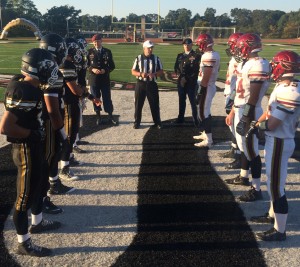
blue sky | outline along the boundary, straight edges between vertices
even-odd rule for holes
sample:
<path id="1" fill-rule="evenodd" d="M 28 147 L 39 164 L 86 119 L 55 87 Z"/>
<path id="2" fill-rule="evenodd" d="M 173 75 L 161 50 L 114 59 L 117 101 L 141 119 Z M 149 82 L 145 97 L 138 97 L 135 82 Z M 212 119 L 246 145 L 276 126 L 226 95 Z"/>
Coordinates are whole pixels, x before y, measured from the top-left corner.
<path id="1" fill-rule="evenodd" d="M 270 10 L 280 10 L 285 12 L 296 11 L 300 10 L 300 5 L 298 0 L 229 0 L 192 0 L 188 1 L 178 0 L 149 0 L 147 1 L 139 0 L 74 0 L 70 1 L 58 0 L 53 0 L 49 1 L 43 0 L 33 0 L 33 2 L 42 14 L 46 13 L 48 8 L 49 9 L 55 6 L 61 6 L 66 5 L 73 6 L 77 9 L 81 9 L 81 15 L 87 14 L 103 16 L 112 14 L 119 19 L 129 15 L 129 13 L 133 13 L 140 15 L 154 13 L 158 13 L 158 4 L 160 1 L 160 14 L 162 17 L 166 16 L 169 10 L 176 10 L 181 8 L 185 8 L 192 11 L 192 17 L 197 13 L 203 16 L 207 7 L 216 9 L 216 15 L 220 15 L 226 13 L 230 16 L 230 10 L 234 8 L 243 8 L 251 10 L 259 9 Z M 112 9 L 112 1 L 114 3 Z"/>

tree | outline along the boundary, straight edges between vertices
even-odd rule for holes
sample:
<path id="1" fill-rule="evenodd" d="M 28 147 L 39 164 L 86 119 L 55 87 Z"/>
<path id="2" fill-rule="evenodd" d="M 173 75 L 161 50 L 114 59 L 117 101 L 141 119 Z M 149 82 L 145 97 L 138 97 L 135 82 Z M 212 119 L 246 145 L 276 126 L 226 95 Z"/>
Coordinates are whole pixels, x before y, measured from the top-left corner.
<path id="1" fill-rule="evenodd" d="M 249 31 L 250 28 L 251 30 L 252 24 L 252 13 L 250 10 L 244 9 L 235 8 L 231 10 L 231 17 L 233 18 L 233 22 L 240 28 L 240 31 L 244 31 L 245 32 Z"/>
<path id="2" fill-rule="evenodd" d="M 207 8 L 205 12 L 204 11 L 204 16 L 205 20 L 207 20 L 211 26 L 215 26 L 214 25 L 216 10 L 212 8 Z"/>
<path id="3" fill-rule="evenodd" d="M 183 9 L 179 9 L 177 10 L 178 16 L 175 22 L 177 28 L 179 29 L 183 28 L 185 32 L 186 33 L 187 33 L 191 25 L 190 22 L 192 14 L 191 11 L 184 8 Z"/>
<path id="4" fill-rule="evenodd" d="M 228 16 L 226 12 L 225 14 L 220 15 L 222 16 L 217 16 L 215 19 L 214 26 L 217 27 L 228 27 L 232 26 L 232 24 L 231 20 Z"/>
<path id="5" fill-rule="evenodd" d="M 68 27 L 71 35 L 73 34 L 77 34 L 79 29 L 79 15 L 81 12 L 81 10 L 76 10 L 73 6 L 65 5 L 66 6 L 54 7 L 50 8 L 47 13 L 45 13 L 43 17 L 44 21 L 44 30 L 48 32 L 54 32 L 61 35 L 61 36 L 65 36 L 67 33 L 67 23 L 66 19 L 69 18 L 68 23 Z"/>
<path id="6" fill-rule="evenodd" d="M 282 38 L 297 38 L 300 22 L 299 15 L 300 17 L 300 9 L 297 11 L 288 13 L 283 16 L 282 17 L 282 21 L 281 19 L 280 24 L 282 32 Z"/>

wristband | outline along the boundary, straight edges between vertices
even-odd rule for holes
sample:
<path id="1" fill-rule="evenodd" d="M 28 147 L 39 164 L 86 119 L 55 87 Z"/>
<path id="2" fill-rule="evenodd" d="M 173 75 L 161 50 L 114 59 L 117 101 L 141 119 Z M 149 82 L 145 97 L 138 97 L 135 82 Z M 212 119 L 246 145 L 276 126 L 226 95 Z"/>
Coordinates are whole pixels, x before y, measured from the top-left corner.
<path id="1" fill-rule="evenodd" d="M 246 117 L 248 117 L 254 114 L 255 108 L 255 106 L 247 103 L 245 106 L 244 110 L 242 115 Z"/>
<path id="2" fill-rule="evenodd" d="M 270 131 L 268 127 L 268 120 L 263 120 L 265 121 L 260 122 L 258 128 L 260 129 L 258 130 L 265 131 Z"/>
<path id="3" fill-rule="evenodd" d="M 200 85 L 198 89 L 198 95 L 202 95 L 207 89 L 207 87 Z"/>

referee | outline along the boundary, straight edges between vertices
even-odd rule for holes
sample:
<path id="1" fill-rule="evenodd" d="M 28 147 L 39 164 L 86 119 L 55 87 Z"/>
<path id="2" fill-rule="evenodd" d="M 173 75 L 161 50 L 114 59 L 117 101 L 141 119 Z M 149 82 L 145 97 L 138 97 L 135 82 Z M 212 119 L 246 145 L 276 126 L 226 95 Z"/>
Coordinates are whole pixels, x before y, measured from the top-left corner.
<path id="1" fill-rule="evenodd" d="M 152 41 L 148 40 L 143 43 L 143 53 L 137 56 L 134 62 L 131 72 L 133 76 L 136 76 L 137 80 L 135 88 L 135 110 L 134 119 L 135 119 L 133 128 L 137 130 L 140 126 L 142 114 L 142 110 L 144 103 L 146 97 L 147 97 L 151 111 L 152 116 L 154 123 L 153 128 L 161 129 L 162 128 L 160 116 L 158 86 L 156 82 L 157 78 L 163 74 L 163 67 L 161 61 L 158 56 L 153 54 L 153 49 L 154 45 Z"/>

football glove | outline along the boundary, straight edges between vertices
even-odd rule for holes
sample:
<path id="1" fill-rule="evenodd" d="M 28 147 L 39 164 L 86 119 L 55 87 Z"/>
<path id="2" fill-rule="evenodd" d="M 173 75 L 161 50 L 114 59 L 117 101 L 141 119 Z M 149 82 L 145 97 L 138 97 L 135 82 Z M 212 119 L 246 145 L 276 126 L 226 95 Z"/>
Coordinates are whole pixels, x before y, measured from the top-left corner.
<path id="1" fill-rule="evenodd" d="M 257 122 L 258 121 L 251 121 L 249 130 L 248 131 L 245 136 L 246 140 L 247 139 L 254 134 L 256 134 L 257 136 L 258 132 L 258 127 L 256 126 Z"/>

